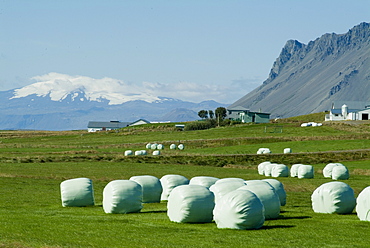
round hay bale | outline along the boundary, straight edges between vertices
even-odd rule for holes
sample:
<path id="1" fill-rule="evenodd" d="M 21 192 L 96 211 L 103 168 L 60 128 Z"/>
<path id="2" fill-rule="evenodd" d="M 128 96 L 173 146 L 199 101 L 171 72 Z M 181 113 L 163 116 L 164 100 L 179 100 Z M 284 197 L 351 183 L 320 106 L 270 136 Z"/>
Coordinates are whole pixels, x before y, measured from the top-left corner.
<path id="1" fill-rule="evenodd" d="M 260 163 L 257 168 L 258 168 L 258 174 L 260 175 L 264 175 L 264 171 L 265 167 L 267 164 L 271 164 L 271 163 L 270 161 L 266 161 L 261 163 Z"/>
<path id="2" fill-rule="evenodd" d="M 265 181 L 269 183 L 275 190 L 279 197 L 281 207 L 286 205 L 286 192 L 283 184 L 279 181 L 275 179 L 262 179 L 262 181 Z M 247 183 L 248 185 L 248 182 Z"/>
<path id="3" fill-rule="evenodd" d="M 147 149 L 151 149 L 151 145 L 153 144 L 149 143 L 147 144 L 146 144 L 145 148 Z"/>
<path id="4" fill-rule="evenodd" d="M 141 155 L 147 155 L 147 151 L 145 150 L 141 150 Z"/>
<path id="5" fill-rule="evenodd" d="M 361 221 L 370 221 L 370 186 L 367 187 L 361 191 L 357 198 L 356 212 L 358 217 Z"/>
<path id="6" fill-rule="evenodd" d="M 212 222 L 213 218 L 213 210 L 215 205 L 214 200 L 214 194 L 207 188 L 203 186 L 197 185 L 182 185 L 173 189 L 168 197 L 167 210 L 168 208 L 167 215 L 171 221 L 181 223 L 205 223 Z"/>
<path id="7" fill-rule="evenodd" d="M 154 156 L 156 156 L 160 155 L 160 151 L 158 150 L 156 150 L 152 152 L 153 157 Z"/>
<path id="8" fill-rule="evenodd" d="M 271 172 L 271 176 L 274 177 L 288 177 L 289 175 L 289 169 L 286 165 L 282 164 L 274 164 L 276 165 L 272 167 Z"/>
<path id="9" fill-rule="evenodd" d="M 333 214 L 331 213 L 344 214 L 348 214 L 352 212 L 356 204 L 356 200 L 353 189 L 345 183 L 341 182 L 330 182 L 321 185 L 315 190 L 311 196 L 312 206 L 314 212 L 319 213 L 326 213 Z"/>
<path id="10" fill-rule="evenodd" d="M 168 198 L 172 190 L 178 186 L 182 185 L 186 185 L 189 184 L 189 180 L 185 177 L 181 175 L 174 175 L 170 174 L 168 175 L 164 175 L 160 180 L 163 190 L 161 196 L 161 200 L 168 200 Z"/>
<path id="11" fill-rule="evenodd" d="M 342 165 L 343 166 L 337 166 L 333 167 L 332 172 L 332 179 L 335 180 L 348 180 L 349 178 L 350 177 L 348 168 L 346 166 Z"/>
<path id="12" fill-rule="evenodd" d="M 94 201 L 94 196 L 93 185 L 92 180 L 88 178 L 73 178 L 75 179 L 70 179 L 63 181 L 60 185 L 62 205 L 64 207 L 79 207 L 92 206 L 96 203 Z"/>
<path id="13" fill-rule="evenodd" d="M 337 166 L 341 166 L 343 164 L 337 163 L 330 163 L 326 165 L 323 170 L 323 176 L 326 178 L 331 178 L 332 176 L 332 172 L 333 168 Z"/>
<path id="14" fill-rule="evenodd" d="M 303 164 L 293 164 L 291 167 L 290 172 L 290 176 L 293 177 L 297 177 L 298 175 L 298 168 Z"/>
<path id="15" fill-rule="evenodd" d="M 278 164 L 272 163 L 269 164 L 266 164 L 264 168 L 264 175 L 269 177 L 271 176 L 272 168 L 276 165 Z"/>
<path id="16" fill-rule="evenodd" d="M 171 144 L 170 147 L 171 150 L 173 150 L 177 148 L 176 144 Z"/>
<path id="17" fill-rule="evenodd" d="M 185 148 L 183 144 L 179 144 L 178 147 L 179 150 L 184 150 L 184 148 Z"/>
<path id="18" fill-rule="evenodd" d="M 142 150 L 137 150 L 139 151 L 135 151 L 135 156 L 139 156 L 142 155 Z"/>
<path id="19" fill-rule="evenodd" d="M 216 204 L 218 200 L 228 193 L 237 189 L 245 185 L 246 185 L 244 180 L 242 181 L 238 180 L 234 180 L 218 182 L 222 179 L 219 180 L 209 188 L 211 192 L 215 193 L 214 194 Z"/>
<path id="20" fill-rule="evenodd" d="M 154 150 L 157 149 L 157 144 L 151 144 L 151 145 L 150 149 Z"/>
<path id="21" fill-rule="evenodd" d="M 103 191 L 103 208 L 105 213 L 121 214 L 137 212 L 140 212 L 142 208 L 142 202 L 143 194 L 141 185 L 131 180 L 115 180 L 108 183 L 105 187 Z"/>
<path id="22" fill-rule="evenodd" d="M 283 150 L 284 154 L 292 153 L 292 152 L 291 148 L 286 148 Z"/>
<path id="23" fill-rule="evenodd" d="M 279 197 L 274 188 L 269 183 L 265 181 L 259 180 L 259 182 L 253 181 L 255 182 L 250 183 L 249 184 L 247 180 L 247 185 L 241 187 L 237 189 L 237 191 L 242 190 L 248 190 L 254 193 L 261 201 L 264 207 L 265 211 L 264 210 L 265 219 L 275 219 L 279 217 L 280 211 L 280 206 L 281 206 Z"/>
<path id="24" fill-rule="evenodd" d="M 142 200 L 143 203 L 159 203 L 160 201 L 161 196 L 162 192 L 162 186 L 160 181 L 157 177 L 149 175 L 143 175 L 139 176 L 133 176 L 129 179 L 141 185 L 143 197 Z"/>
<path id="25" fill-rule="evenodd" d="M 254 229 L 258 229 L 262 227 L 264 223 L 265 219 L 264 214 L 264 207 L 261 201 L 255 194 L 248 190 L 235 190 L 228 193 L 224 196 L 217 202 L 213 211 L 214 219 L 218 229 L 219 228 L 238 229 L 243 230 Z"/>
<path id="26" fill-rule="evenodd" d="M 219 180 L 219 178 L 207 176 L 197 176 L 192 178 L 191 177 L 189 184 L 192 185 L 200 185 L 209 188 Z"/>
<path id="27" fill-rule="evenodd" d="M 162 144 L 158 144 L 157 147 L 158 150 L 163 150 L 164 149 L 164 145 Z"/>
<path id="28" fill-rule="evenodd" d="M 124 156 L 129 156 L 133 155 L 133 154 L 132 150 L 127 150 L 124 152 Z"/>
<path id="29" fill-rule="evenodd" d="M 312 165 L 306 165 L 302 164 L 304 165 L 299 166 L 298 171 L 298 178 L 301 179 L 309 179 L 314 178 L 314 169 Z"/>

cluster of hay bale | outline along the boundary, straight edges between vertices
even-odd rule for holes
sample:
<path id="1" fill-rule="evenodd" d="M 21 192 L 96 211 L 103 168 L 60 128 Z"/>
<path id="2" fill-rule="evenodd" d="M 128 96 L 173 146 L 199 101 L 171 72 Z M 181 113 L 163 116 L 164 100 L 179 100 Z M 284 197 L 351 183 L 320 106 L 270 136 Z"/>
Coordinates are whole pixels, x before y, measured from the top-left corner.
<path id="1" fill-rule="evenodd" d="M 265 162 L 263 162 L 258 165 L 258 172 L 261 176 L 262 175 L 270 177 L 288 177 L 289 175 L 289 169 L 286 165 L 282 164 L 270 163 L 272 162 L 267 161 Z"/>
<path id="2" fill-rule="evenodd" d="M 270 149 L 268 148 L 259 148 L 257 152 L 257 154 L 268 154 L 272 153 Z M 292 153 L 292 149 L 290 148 L 284 148 L 283 151 L 284 154 Z"/>
<path id="3" fill-rule="evenodd" d="M 302 123 L 301 126 L 302 127 L 312 127 L 310 126 L 315 127 L 322 126 L 322 123 L 310 122 L 306 123 Z"/>
<path id="4" fill-rule="evenodd" d="M 330 163 L 326 165 L 323 170 L 323 174 L 325 178 L 331 178 L 334 180 L 345 180 L 349 179 L 349 171 L 347 167 L 340 163 Z"/>
<path id="5" fill-rule="evenodd" d="M 168 174 L 159 179 L 151 175 L 134 176 L 127 180 L 113 180 L 104 187 L 102 207 L 105 213 L 114 214 L 123 214 L 141 212 L 144 203 L 155 203 L 163 200 L 167 201 L 167 215 L 171 221 L 182 223 L 203 223 L 215 221 L 218 228 L 244 229 L 257 229 L 261 227 L 266 219 L 274 219 L 279 217 L 280 209 L 286 203 L 286 194 L 282 183 L 275 179 L 246 181 L 241 178 L 225 178 L 221 179 L 207 176 L 199 176 L 188 179 L 182 175 Z M 87 178 L 77 178 L 63 181 L 60 186 L 61 190 L 62 205 L 74 207 L 94 206 L 94 199 L 92 181 Z"/>
<path id="6" fill-rule="evenodd" d="M 162 155 L 160 150 L 164 150 L 164 146 L 163 144 L 151 143 L 147 143 L 145 147 L 147 149 L 154 150 L 151 154 L 154 156 Z M 131 150 L 127 150 L 124 152 L 124 156 L 129 156 L 134 155 L 136 156 L 147 155 L 147 151 L 145 150 L 138 150 L 134 152 Z M 175 144 L 171 144 L 170 147 L 171 150 L 177 149 L 182 150 L 184 150 L 185 147 L 184 144 L 179 144 L 178 146 Z"/>

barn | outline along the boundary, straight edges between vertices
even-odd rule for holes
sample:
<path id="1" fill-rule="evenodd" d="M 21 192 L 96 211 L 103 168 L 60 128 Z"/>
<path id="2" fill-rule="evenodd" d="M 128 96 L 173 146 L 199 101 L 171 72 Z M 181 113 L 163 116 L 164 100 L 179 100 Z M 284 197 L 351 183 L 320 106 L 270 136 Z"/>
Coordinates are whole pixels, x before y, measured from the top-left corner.
<path id="1" fill-rule="evenodd" d="M 253 112 L 246 108 L 241 106 L 236 106 L 238 107 L 228 108 L 227 111 L 227 118 L 231 120 L 241 121 L 243 123 L 268 123 L 270 118 L 270 113 L 257 112 Z"/>
<path id="2" fill-rule="evenodd" d="M 329 113 L 325 115 L 325 121 L 332 121 L 353 120 L 370 120 L 370 102 L 351 101 L 343 102 L 339 102 L 339 101 L 333 103 Z"/>

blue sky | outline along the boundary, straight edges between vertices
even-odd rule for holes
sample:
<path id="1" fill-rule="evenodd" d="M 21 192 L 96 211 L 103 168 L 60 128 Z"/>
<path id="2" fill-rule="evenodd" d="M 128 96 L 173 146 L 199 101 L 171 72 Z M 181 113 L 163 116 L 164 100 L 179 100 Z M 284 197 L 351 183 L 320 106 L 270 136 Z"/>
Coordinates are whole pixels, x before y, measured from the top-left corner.
<path id="1" fill-rule="evenodd" d="M 97 79 L 106 77 L 124 81 L 129 84 L 139 86 L 146 82 L 158 84 L 162 95 L 197 102 L 210 99 L 225 103 L 232 103 L 258 86 L 267 78 L 272 65 L 287 40 L 294 39 L 307 43 L 326 33 L 344 33 L 354 26 L 362 22 L 369 22 L 370 1 L 366 0 L 320 0 L 303 1 L 295 0 L 246 0 L 242 1 L 230 0 L 143 1 L 81 0 L 0 0 L 0 91 L 7 90 L 29 85 L 34 82 L 32 78 L 54 72 L 69 75 L 79 75 Z M 198 91 L 195 95 L 190 91 Z M 205 92 L 199 96 L 199 91 Z"/>

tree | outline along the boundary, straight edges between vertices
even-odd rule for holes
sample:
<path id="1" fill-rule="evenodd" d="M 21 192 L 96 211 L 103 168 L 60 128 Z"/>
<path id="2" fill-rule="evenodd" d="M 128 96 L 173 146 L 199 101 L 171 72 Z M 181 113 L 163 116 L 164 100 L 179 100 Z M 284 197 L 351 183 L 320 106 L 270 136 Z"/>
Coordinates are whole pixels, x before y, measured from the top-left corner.
<path id="1" fill-rule="evenodd" d="M 213 119 L 214 115 L 214 112 L 211 110 L 208 111 L 209 117 L 211 119 Z"/>
<path id="2" fill-rule="evenodd" d="M 198 116 L 203 119 L 208 118 L 208 111 L 204 110 L 200 110 L 198 113 Z"/>
<path id="3" fill-rule="evenodd" d="M 226 108 L 222 107 L 218 107 L 215 111 L 215 115 L 218 123 L 219 126 L 220 124 L 220 122 L 227 116 L 227 112 Z"/>

